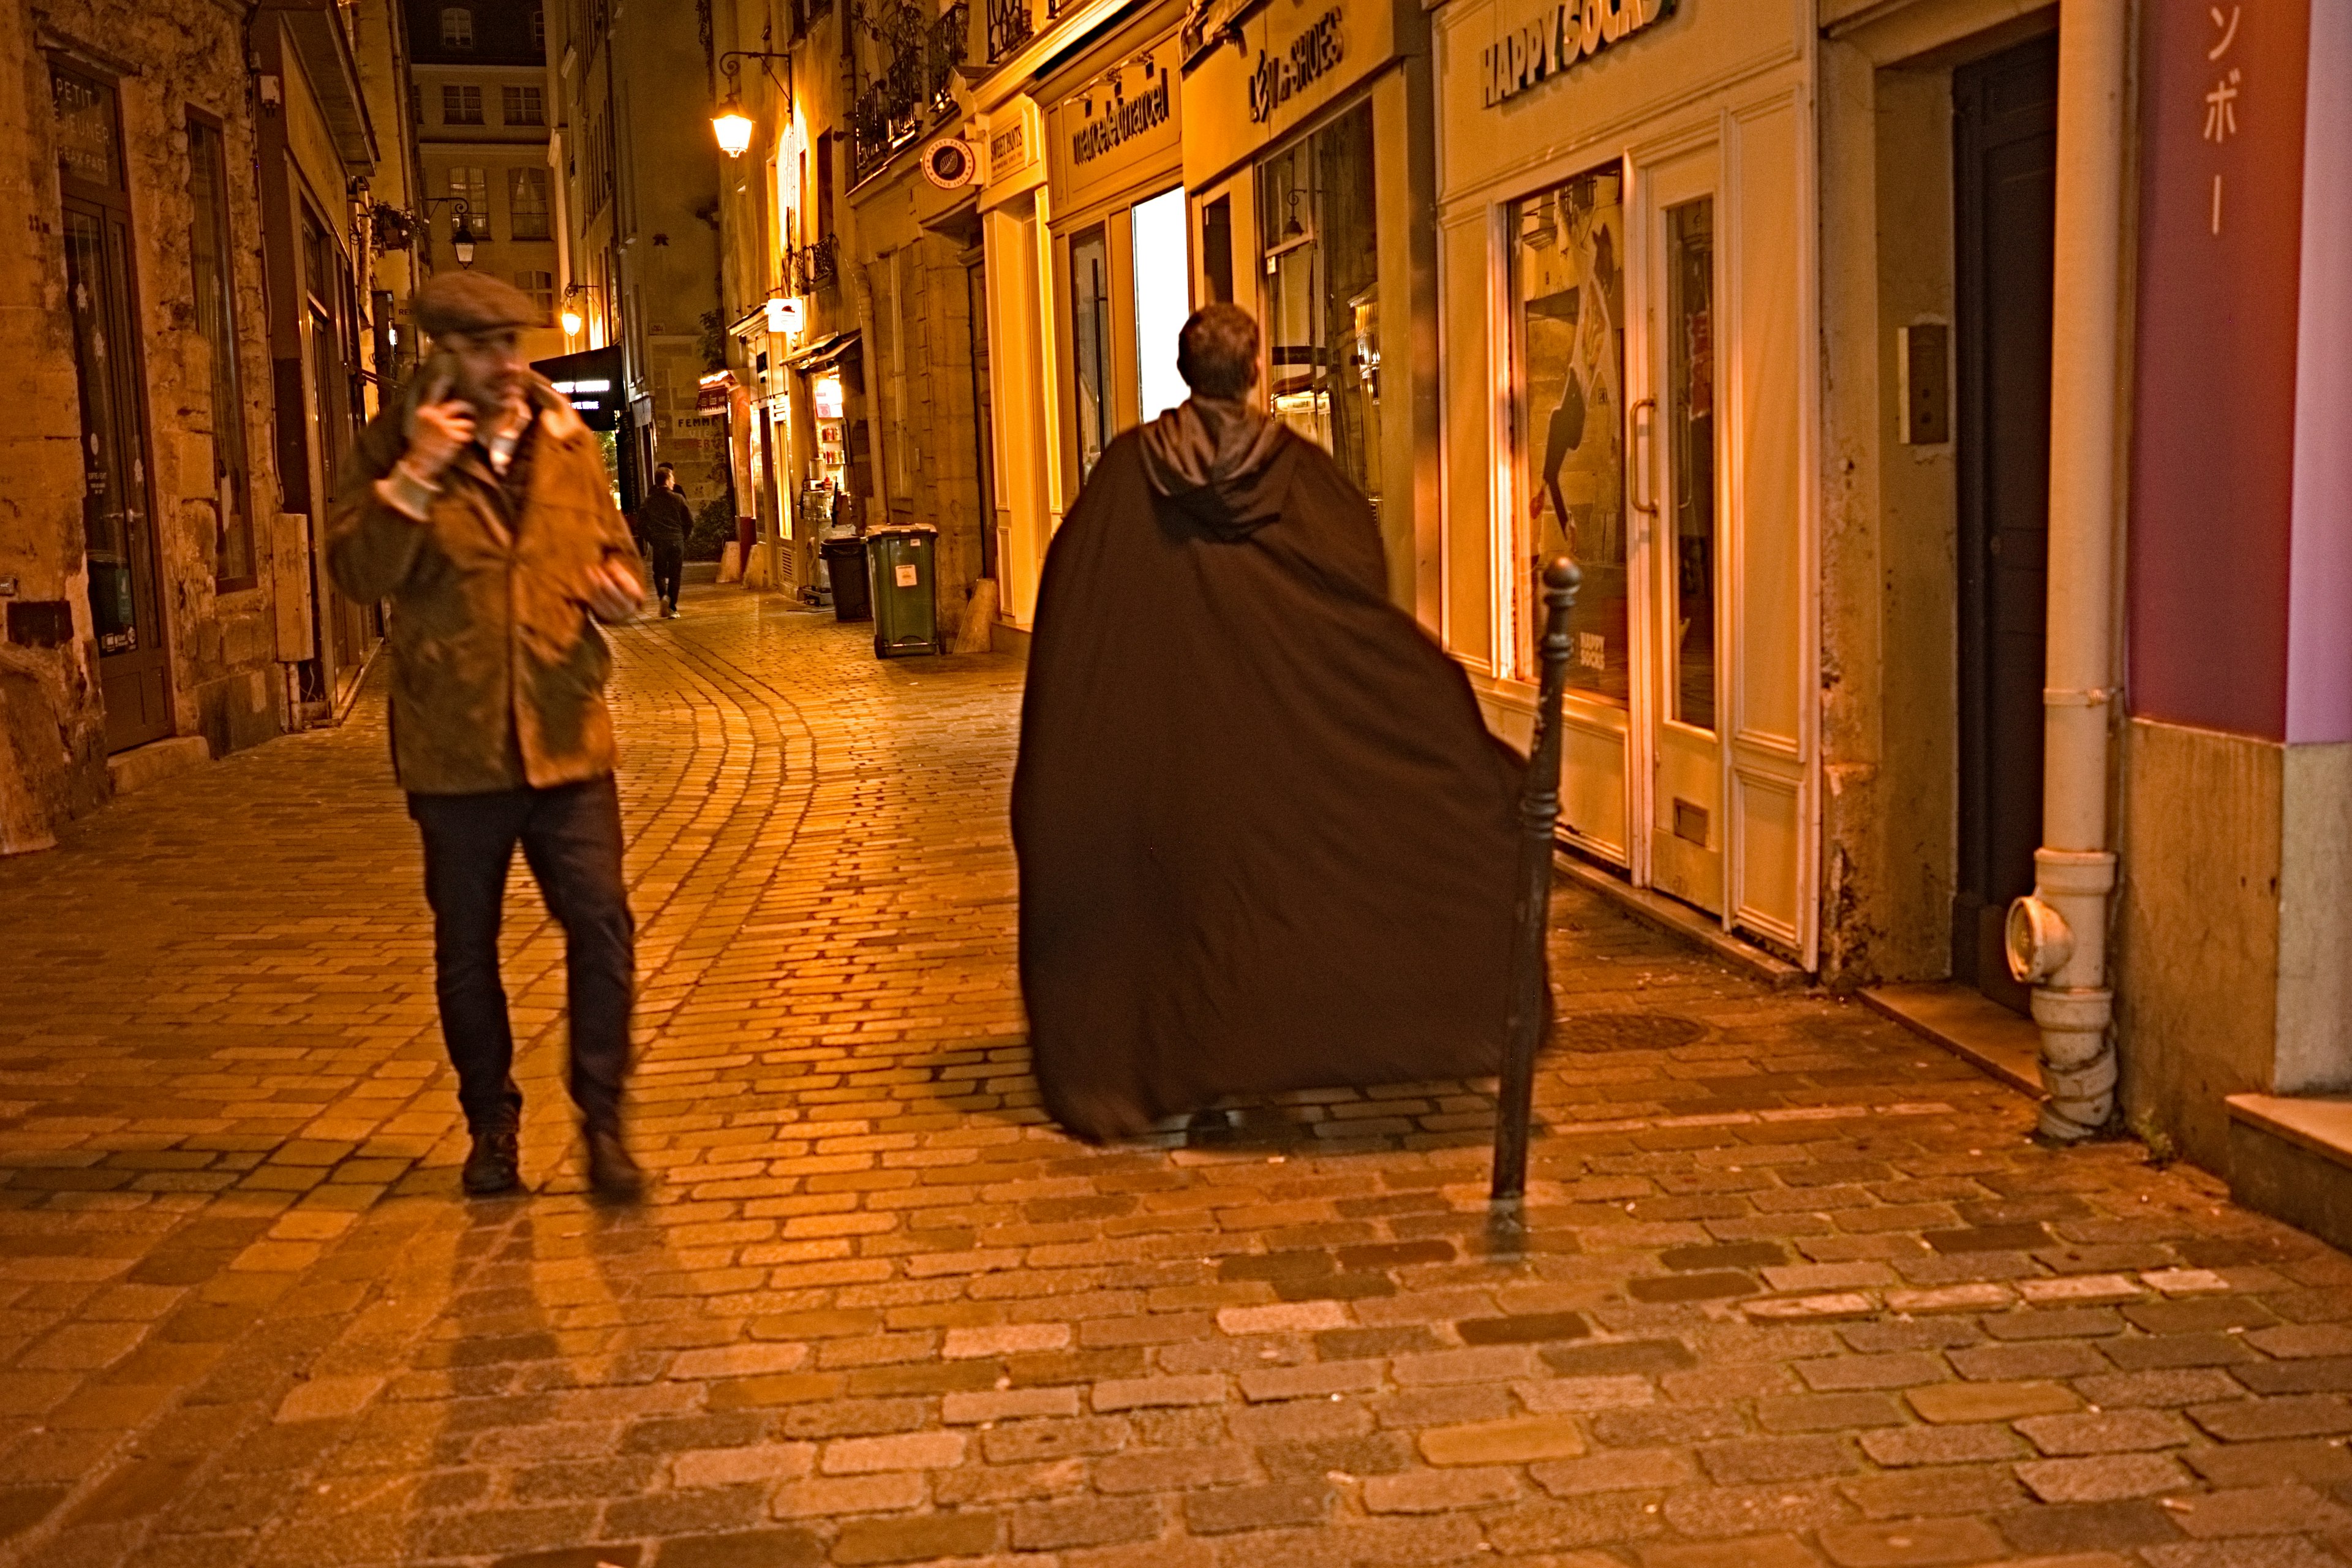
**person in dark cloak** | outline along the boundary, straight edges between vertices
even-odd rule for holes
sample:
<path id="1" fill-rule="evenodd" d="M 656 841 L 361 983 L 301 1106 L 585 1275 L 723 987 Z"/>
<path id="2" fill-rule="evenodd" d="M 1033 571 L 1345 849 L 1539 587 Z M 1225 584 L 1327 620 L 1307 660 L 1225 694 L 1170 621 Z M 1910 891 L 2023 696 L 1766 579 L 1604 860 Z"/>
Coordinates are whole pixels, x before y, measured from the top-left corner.
<path id="1" fill-rule="evenodd" d="M 1181 329 L 1178 362 L 1192 400 L 1110 444 L 1049 550 L 1040 586 L 1011 811 L 1020 878 L 1020 971 L 1045 1107 L 1067 1131 L 1092 1142 L 1126 1137 L 1225 1099 L 1299 1089 L 1491 1076 L 1499 1069 L 1507 1012 L 1522 761 L 1487 731 L 1465 672 L 1389 597 L 1382 546 L 1370 504 L 1326 453 L 1255 406 L 1259 330 L 1245 310 L 1213 304 Z"/>

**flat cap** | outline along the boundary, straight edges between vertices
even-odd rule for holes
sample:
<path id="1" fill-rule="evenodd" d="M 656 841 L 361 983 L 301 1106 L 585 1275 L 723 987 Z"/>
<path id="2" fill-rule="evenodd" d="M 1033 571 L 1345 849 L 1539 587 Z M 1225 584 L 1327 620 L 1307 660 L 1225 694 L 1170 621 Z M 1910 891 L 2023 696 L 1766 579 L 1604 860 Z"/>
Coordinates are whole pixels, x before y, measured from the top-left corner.
<path id="1" fill-rule="evenodd" d="M 416 291 L 411 300 L 411 315 L 418 329 L 434 335 L 454 332 L 474 333 L 541 323 L 544 313 L 525 294 L 497 278 L 467 270 L 433 274 Z"/>

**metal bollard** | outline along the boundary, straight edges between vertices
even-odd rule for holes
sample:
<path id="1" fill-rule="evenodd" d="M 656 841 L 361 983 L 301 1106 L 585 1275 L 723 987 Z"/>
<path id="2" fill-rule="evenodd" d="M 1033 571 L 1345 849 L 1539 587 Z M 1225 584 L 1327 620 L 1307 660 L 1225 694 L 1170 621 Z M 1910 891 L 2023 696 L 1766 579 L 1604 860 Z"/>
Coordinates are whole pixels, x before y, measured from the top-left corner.
<path id="1" fill-rule="evenodd" d="M 1546 616 L 1540 648 L 1541 675 L 1534 740 L 1521 804 L 1522 837 L 1512 960 L 1512 993 L 1497 1101 L 1496 1141 L 1490 1206 L 1498 1215 L 1516 1215 L 1525 1198 L 1535 1063 L 1548 1012 L 1545 958 L 1555 828 L 1559 808 L 1560 719 L 1563 688 L 1572 647 L 1568 625 L 1581 575 L 1568 556 L 1548 562 L 1539 575 Z"/>

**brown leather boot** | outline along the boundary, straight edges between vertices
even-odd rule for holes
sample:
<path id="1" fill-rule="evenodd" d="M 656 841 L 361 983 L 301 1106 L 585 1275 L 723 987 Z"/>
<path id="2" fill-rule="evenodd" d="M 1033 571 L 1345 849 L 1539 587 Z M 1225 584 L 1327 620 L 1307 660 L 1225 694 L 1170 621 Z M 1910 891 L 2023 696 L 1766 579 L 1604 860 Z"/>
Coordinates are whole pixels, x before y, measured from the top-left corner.
<path id="1" fill-rule="evenodd" d="M 486 1129 L 473 1133 L 472 1148 L 461 1170 L 461 1186 L 467 1196 L 485 1197 L 509 1194 L 520 1187 L 518 1130 L 510 1125 Z"/>
<path id="2" fill-rule="evenodd" d="M 593 1195 L 605 1202 L 625 1204 L 638 1202 L 644 1195 L 646 1182 L 641 1168 L 626 1148 L 617 1128 L 589 1128 L 584 1130 L 588 1183 Z"/>

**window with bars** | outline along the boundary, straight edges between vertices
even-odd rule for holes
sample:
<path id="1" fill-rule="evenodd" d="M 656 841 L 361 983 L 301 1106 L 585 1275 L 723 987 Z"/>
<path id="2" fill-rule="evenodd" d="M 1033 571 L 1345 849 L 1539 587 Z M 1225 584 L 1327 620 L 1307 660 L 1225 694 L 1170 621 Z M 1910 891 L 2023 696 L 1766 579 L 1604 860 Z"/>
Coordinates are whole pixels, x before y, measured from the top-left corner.
<path id="1" fill-rule="evenodd" d="M 541 168 L 525 167 L 509 170 L 509 202 L 511 238 L 518 240 L 550 238 L 551 188 L 548 170 Z"/>
<path id="2" fill-rule="evenodd" d="M 510 86 L 501 88 L 503 123 L 511 126 L 541 126 L 545 124 L 543 89 L 538 86 Z"/>
<path id="3" fill-rule="evenodd" d="M 442 119 L 446 125 L 479 125 L 484 123 L 482 90 L 479 86 L 446 84 L 442 88 Z"/>
<path id="4" fill-rule="evenodd" d="M 443 7 L 440 16 L 441 42 L 444 48 L 472 49 L 475 44 L 473 11 L 469 8 L 459 6 Z"/>

